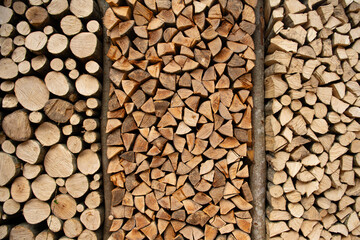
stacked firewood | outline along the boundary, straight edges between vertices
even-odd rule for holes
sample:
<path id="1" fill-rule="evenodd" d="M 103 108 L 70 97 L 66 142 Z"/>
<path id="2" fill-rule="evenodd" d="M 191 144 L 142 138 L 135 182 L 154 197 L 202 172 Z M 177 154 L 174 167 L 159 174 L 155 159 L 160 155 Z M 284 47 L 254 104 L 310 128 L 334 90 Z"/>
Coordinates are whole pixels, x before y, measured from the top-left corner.
<path id="1" fill-rule="evenodd" d="M 56 239 L 60 238 L 99 239 L 98 231 L 103 221 L 100 159 L 99 121 L 101 89 L 101 25 L 96 19 L 100 18 L 98 7 L 93 0 L 40 0 L 18 1 L 5 0 L 0 7 L 0 38 L 1 56 L 0 63 L 1 125 L 0 180 L 0 239 Z"/>
<path id="2" fill-rule="evenodd" d="M 110 161 L 107 170 L 114 185 L 111 202 L 111 239 L 250 239 L 252 220 L 250 213 L 252 197 L 248 182 L 250 163 L 252 159 L 251 143 L 251 113 L 253 102 L 250 93 L 252 87 L 251 70 L 254 66 L 254 44 L 251 36 L 255 29 L 255 19 L 254 8 L 257 1 L 224 0 L 220 1 L 162 0 L 127 1 L 107 0 L 110 6 L 104 16 L 104 25 L 107 29 L 111 44 L 107 56 L 114 62 L 110 71 L 110 84 L 107 130 L 107 155 Z"/>
<path id="3" fill-rule="evenodd" d="M 359 1 L 346 0 L 308 1 L 306 5 L 297 0 L 268 0 L 265 9 L 267 48 L 265 76 L 265 96 L 268 100 L 266 107 L 266 139 L 267 159 L 269 163 L 267 193 L 267 229 L 270 239 L 358 239 L 360 235 L 360 223 L 359 219 L 360 205 L 360 88 L 359 84 L 360 76 L 360 6 Z"/>

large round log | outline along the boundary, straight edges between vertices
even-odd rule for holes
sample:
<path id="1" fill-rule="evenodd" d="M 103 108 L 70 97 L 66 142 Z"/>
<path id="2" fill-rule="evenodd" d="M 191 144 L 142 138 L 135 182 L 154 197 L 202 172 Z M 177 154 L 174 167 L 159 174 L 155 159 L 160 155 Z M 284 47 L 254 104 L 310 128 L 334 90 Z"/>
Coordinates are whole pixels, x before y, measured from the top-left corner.
<path id="1" fill-rule="evenodd" d="M 49 99 L 49 92 L 44 82 L 40 79 L 34 76 L 27 76 L 19 79 L 15 82 L 15 94 L 18 100 L 23 107 L 31 111 L 37 111 L 41 110 Z"/>
<path id="2" fill-rule="evenodd" d="M 88 74 L 83 74 L 76 80 L 75 85 L 78 92 L 82 95 L 87 97 L 94 96 L 95 96 L 101 92 L 101 85 L 97 78 L 94 77 Z"/>
<path id="3" fill-rule="evenodd" d="M 0 202 L 4 202 L 10 198 L 10 191 L 8 187 L 0 187 Z"/>
<path id="4" fill-rule="evenodd" d="M 100 228 L 103 218 L 103 213 L 102 209 L 87 209 L 81 214 L 80 219 L 81 221 L 87 229 L 94 231 L 95 231 Z"/>
<path id="5" fill-rule="evenodd" d="M 77 218 L 73 218 L 66 220 L 63 225 L 63 230 L 66 236 L 70 238 L 75 238 L 79 236 L 83 230 L 83 227 L 79 219 Z"/>
<path id="6" fill-rule="evenodd" d="M 25 111 L 21 110 L 18 110 L 6 116 L 5 116 L 2 122 L 2 127 L 6 135 L 7 136 L 13 140 L 18 141 L 24 141 L 28 140 L 31 136 L 32 135 L 32 131 L 29 120 L 28 119 L 28 115 Z"/>
<path id="7" fill-rule="evenodd" d="M 10 198 L 11 199 L 6 200 L 3 205 L 2 208 L 3 208 L 3 212 L 8 215 L 12 215 L 17 214 L 20 210 L 21 206 L 20 203 L 16 202 L 14 199 Z"/>
<path id="8" fill-rule="evenodd" d="M 47 174 L 43 174 L 39 176 L 32 182 L 31 187 L 34 194 L 36 198 L 42 201 L 48 201 L 56 190 L 56 184 L 55 180 L 48 175 Z"/>
<path id="9" fill-rule="evenodd" d="M 60 55 L 62 56 L 67 52 L 69 43 L 68 40 L 68 39 L 65 35 L 56 33 L 56 34 L 51 35 L 51 36 L 48 41 L 47 46 L 48 51 L 52 54 L 55 55 Z"/>
<path id="10" fill-rule="evenodd" d="M 63 220 L 71 219 L 71 218 L 75 216 L 76 212 L 76 206 L 77 206 L 76 202 L 70 195 L 66 194 L 60 194 L 55 197 L 51 204 L 51 208 L 55 216 Z"/>
<path id="11" fill-rule="evenodd" d="M 52 231 L 48 230 L 44 230 L 38 234 L 35 239 L 36 240 L 56 240 L 57 238 L 56 236 Z"/>
<path id="12" fill-rule="evenodd" d="M 49 204 L 45 202 L 41 201 L 37 199 L 32 199 L 28 201 L 27 201 L 23 209 L 23 214 L 25 218 L 26 221 L 30 224 L 37 224 L 47 219 L 50 214 L 51 210 Z"/>
<path id="13" fill-rule="evenodd" d="M 3 186 L 7 184 L 20 172 L 20 168 L 21 166 L 19 162 L 16 157 L 15 157 L 3 152 L 0 152 L 0 160 L 1 158 L 0 165 L 0 186 Z"/>
<path id="14" fill-rule="evenodd" d="M 47 10 L 49 14 L 55 17 L 59 17 L 63 15 L 67 12 L 69 8 L 69 4 L 67 0 L 52 0 L 48 6 L 47 5 Z"/>
<path id="15" fill-rule="evenodd" d="M 71 196 L 75 198 L 79 198 L 81 197 L 88 191 L 89 187 L 89 182 L 87 178 L 84 174 L 80 173 L 76 173 L 71 176 L 66 180 L 65 185 L 66 189 Z"/>
<path id="16" fill-rule="evenodd" d="M 73 36 L 81 32 L 83 25 L 80 19 L 77 17 L 73 15 L 67 15 L 61 19 L 60 26 L 63 32 L 68 36 Z M 70 69 L 68 70 L 72 70 L 74 69 Z"/>
<path id="17" fill-rule="evenodd" d="M 49 16 L 47 10 L 39 6 L 32 6 L 34 7 L 30 7 L 26 12 L 25 15 L 29 23 L 36 28 L 40 28 L 45 26 L 48 22 L 49 20 Z"/>
<path id="18" fill-rule="evenodd" d="M 6 239 L 9 235 L 11 228 L 11 226 L 9 225 L 0 225 L 0 239 Z"/>
<path id="19" fill-rule="evenodd" d="M 43 170 L 43 165 L 39 165 L 26 163 L 23 167 L 23 171 L 22 173 L 24 177 L 30 180 L 35 178 L 40 175 L 40 174 Z"/>
<path id="20" fill-rule="evenodd" d="M 91 149 L 85 149 L 87 150 L 83 150 L 78 156 L 77 161 L 77 166 L 80 172 L 86 175 L 94 174 L 95 173 L 99 170 L 100 166 L 100 160 L 99 155 L 90 150 Z"/>
<path id="21" fill-rule="evenodd" d="M 61 138 L 61 132 L 58 126 L 50 122 L 43 122 L 35 131 L 35 136 L 40 143 L 44 146 L 51 146 L 59 142 Z"/>
<path id="22" fill-rule="evenodd" d="M 45 151 L 39 142 L 35 140 L 28 140 L 18 145 L 16 149 L 16 156 L 20 159 L 26 162 L 31 164 L 35 164 L 41 162 L 43 159 Z"/>
<path id="23" fill-rule="evenodd" d="M 97 240 L 101 239 L 99 232 L 89 231 L 91 230 L 86 229 L 79 235 L 78 240 Z"/>
<path id="24" fill-rule="evenodd" d="M 63 73 L 53 71 L 48 73 L 45 77 L 45 82 L 46 86 L 52 94 L 62 97 L 67 97 L 74 91 L 74 87 L 70 81 Z"/>
<path id="25" fill-rule="evenodd" d="M 31 33 L 25 38 L 25 47 L 31 51 L 32 52 L 36 53 L 36 54 L 44 52 L 47 42 L 48 38 L 47 38 L 46 34 L 40 31 L 36 31 Z"/>
<path id="26" fill-rule="evenodd" d="M 13 79 L 17 77 L 18 73 L 18 67 L 16 63 L 10 58 L 4 58 L 0 59 L 0 78 L 3 79 Z"/>
<path id="27" fill-rule="evenodd" d="M 15 179 L 11 185 L 11 195 L 14 200 L 19 203 L 21 203 L 25 202 L 29 200 L 31 195 L 31 189 L 29 180 L 22 176 L 20 176 Z"/>
<path id="28" fill-rule="evenodd" d="M 44 163 L 45 169 L 48 175 L 54 178 L 63 177 L 68 177 L 72 175 L 75 171 L 76 169 L 76 164 L 74 155 L 66 148 L 66 145 L 62 144 L 56 144 L 50 148 L 45 157 Z"/>
<path id="29" fill-rule="evenodd" d="M 4 24 L 9 22 L 12 18 L 14 15 L 13 10 L 10 8 L 4 6 L 0 6 L 0 24 Z"/>
<path id="30" fill-rule="evenodd" d="M 99 207 L 103 200 L 103 195 L 98 191 L 93 191 L 87 195 L 85 199 L 85 205 L 89 208 L 94 209 Z"/>
<path id="31" fill-rule="evenodd" d="M 73 14 L 79 18 L 84 18 L 86 19 L 91 17 L 96 18 L 98 15 L 98 7 L 95 1 L 91 0 L 72 0 L 70 4 L 70 10 Z"/>
<path id="32" fill-rule="evenodd" d="M 31 239 L 35 239 L 35 237 L 38 232 L 35 228 L 35 227 L 28 224 L 23 223 L 16 226 L 11 229 L 9 239 L 12 240 L 18 240 Z"/>
<path id="33" fill-rule="evenodd" d="M 73 54 L 78 58 L 85 61 L 90 60 L 102 59 L 101 58 L 101 44 L 95 34 L 87 32 L 82 32 L 73 37 L 70 42 L 70 49 Z"/>

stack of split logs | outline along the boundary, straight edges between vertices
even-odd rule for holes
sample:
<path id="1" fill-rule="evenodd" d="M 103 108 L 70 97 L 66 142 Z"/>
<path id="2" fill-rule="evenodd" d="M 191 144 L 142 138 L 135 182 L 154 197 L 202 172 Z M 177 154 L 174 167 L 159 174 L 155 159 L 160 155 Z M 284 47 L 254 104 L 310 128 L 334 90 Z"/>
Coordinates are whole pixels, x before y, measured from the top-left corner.
<path id="1" fill-rule="evenodd" d="M 111 239 L 250 239 L 252 220 L 250 213 L 252 197 L 248 182 L 250 164 L 252 159 L 251 114 L 253 103 L 250 91 L 252 87 L 251 70 L 254 66 L 254 44 L 251 36 L 255 29 L 255 19 L 254 8 L 257 0 L 222 0 L 218 1 L 208 0 L 158 0 L 130 1 L 107 0 L 110 6 L 104 15 L 104 25 L 107 29 L 111 44 L 107 56 L 114 62 L 110 71 L 110 84 L 107 130 L 107 155 L 110 161 L 107 170 L 114 185 L 111 202 Z"/>
<path id="2" fill-rule="evenodd" d="M 360 223 L 359 219 L 360 205 L 360 88 L 359 84 L 360 76 L 360 2 L 349 0 L 309 0 L 305 5 L 297 0 L 266 0 L 265 15 L 267 23 L 267 50 L 265 76 L 266 97 L 268 101 L 266 105 L 266 139 L 267 159 L 269 163 L 267 193 L 268 206 L 267 213 L 267 229 L 270 239 L 358 239 L 360 235 Z"/>
<path id="3" fill-rule="evenodd" d="M 103 217 L 100 163 L 99 122 L 101 87 L 101 24 L 95 20 L 100 18 L 98 7 L 93 0 L 37 0 L 21 1 L 3 0 L 0 9 L 0 44 L 1 50 L 0 69 L 1 109 L 0 196 L 0 239 L 93 239 L 99 239 L 97 230 L 101 227 Z"/>

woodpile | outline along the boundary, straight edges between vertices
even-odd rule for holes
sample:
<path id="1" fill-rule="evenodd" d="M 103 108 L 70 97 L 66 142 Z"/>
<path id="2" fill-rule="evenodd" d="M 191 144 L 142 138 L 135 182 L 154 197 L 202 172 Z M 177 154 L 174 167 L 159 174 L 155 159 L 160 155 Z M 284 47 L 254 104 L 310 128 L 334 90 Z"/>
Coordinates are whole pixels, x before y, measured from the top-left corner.
<path id="1" fill-rule="evenodd" d="M 265 123 L 267 159 L 269 163 L 267 193 L 267 232 L 269 239 L 356 239 L 360 237 L 359 205 L 360 173 L 360 126 L 359 122 L 360 112 L 360 63 L 359 59 L 360 49 L 360 1 L 334 0 L 323 1 L 318 0 L 302 2 L 297 0 L 265 0 L 266 40 L 265 77 L 266 119 Z"/>
<path id="2" fill-rule="evenodd" d="M 252 124 L 251 120 L 252 100 L 250 93 L 252 87 L 251 70 L 254 66 L 254 44 L 251 36 L 255 29 L 254 1 L 227 0 L 221 1 L 169 1 L 122 1 L 107 0 L 109 6 L 102 21 L 112 42 L 107 55 L 113 62 L 110 72 L 110 87 L 108 109 L 107 136 L 107 155 L 110 161 L 107 170 L 114 185 L 111 202 L 111 239 L 227 239 L 250 239 L 252 220 L 250 213 L 252 196 L 248 182 L 250 164 L 252 159 L 251 140 Z"/>
<path id="3" fill-rule="evenodd" d="M 16 1 L 6 0 L 1 2 L 0 11 L 0 80 L 1 115 L 0 144 L 0 239 L 101 239 L 100 235 L 103 218 L 103 206 L 100 142 L 99 138 L 102 82 L 101 66 L 102 62 L 102 41 L 99 10 L 95 0 L 42 0 Z"/>

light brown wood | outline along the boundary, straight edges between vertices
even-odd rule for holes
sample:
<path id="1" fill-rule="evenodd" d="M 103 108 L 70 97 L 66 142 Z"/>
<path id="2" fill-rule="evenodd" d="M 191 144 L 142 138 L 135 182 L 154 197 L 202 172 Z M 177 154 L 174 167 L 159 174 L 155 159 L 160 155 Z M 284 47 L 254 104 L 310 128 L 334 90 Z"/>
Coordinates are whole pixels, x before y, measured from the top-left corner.
<path id="1" fill-rule="evenodd" d="M 96 36 L 95 34 L 87 32 L 81 32 L 72 38 L 70 42 L 70 49 L 73 54 L 79 59 L 83 61 L 90 60 L 94 60 L 99 58 L 101 53 L 100 42 Z M 83 45 L 85 41 L 87 44 Z"/>
<path id="2" fill-rule="evenodd" d="M 34 27 L 40 29 L 40 28 L 45 26 L 49 21 L 49 15 L 47 11 L 47 10 L 42 7 L 38 6 L 33 6 L 26 10 L 26 12 L 25 15 L 29 23 Z"/>
<path id="3" fill-rule="evenodd" d="M 142 3 L 134 1 L 123 3 L 113 0 L 108 0 L 110 7 L 105 14 L 104 22 L 112 43 L 107 55 L 114 62 L 110 74 L 111 81 L 107 131 L 108 156 L 111 160 L 108 169 L 111 181 L 116 187 L 112 192 L 112 211 L 109 219 L 113 221 L 111 229 L 114 233 L 111 238 L 143 238 L 156 239 L 160 233 L 166 238 L 178 238 L 197 239 L 204 237 L 204 228 L 206 233 L 205 239 L 214 239 L 217 234 L 231 234 L 232 238 L 249 239 L 249 231 L 248 226 L 245 232 L 235 231 L 236 220 L 232 209 L 223 210 L 225 200 L 233 206 L 246 211 L 251 209 L 252 194 L 246 180 L 249 176 L 249 167 L 240 161 L 240 157 L 250 157 L 247 143 L 251 144 L 251 115 L 253 100 L 249 94 L 252 87 L 250 72 L 254 65 L 254 45 L 250 35 L 255 31 L 254 1 L 248 1 L 250 5 L 232 1 L 217 3 L 209 1 L 155 1 L 147 0 Z M 202 205 L 208 204 L 213 200 L 212 204 L 202 212 Z M 275 94 L 283 95 L 287 87 Z M 126 216 L 130 221 L 119 220 Z M 168 23 L 177 27 L 167 27 Z M 234 91 L 230 82 L 234 82 Z M 240 26 L 235 21 L 243 22 Z M 135 34 L 129 34 L 132 29 Z M 219 205 L 223 206 L 219 212 Z"/>
<path id="4" fill-rule="evenodd" d="M 43 174 L 39 176 L 32 182 L 31 187 L 33 193 L 36 197 L 38 199 L 42 201 L 47 201 L 51 198 L 54 193 L 56 189 L 56 185 L 55 180 L 48 175 L 47 174 Z"/>
<path id="5" fill-rule="evenodd" d="M 24 206 L 23 213 L 26 221 L 31 224 L 36 224 L 41 222 L 47 219 L 51 212 L 49 204 L 45 202 L 41 201 L 37 199 L 32 199 L 28 201 L 27 201 L 25 205 Z"/>
<path id="6" fill-rule="evenodd" d="M 51 208 L 54 215 L 59 218 L 63 220 L 71 219 L 76 213 L 76 202 L 70 195 L 66 194 L 58 194 L 51 203 Z"/>
<path id="7" fill-rule="evenodd" d="M 74 156 L 66 147 L 65 145 L 61 144 L 57 144 L 53 146 L 52 146 L 45 156 L 44 163 L 45 169 L 48 175 L 52 177 L 68 177 L 72 174 L 73 174 L 76 169 L 75 157 Z"/>

